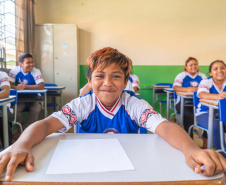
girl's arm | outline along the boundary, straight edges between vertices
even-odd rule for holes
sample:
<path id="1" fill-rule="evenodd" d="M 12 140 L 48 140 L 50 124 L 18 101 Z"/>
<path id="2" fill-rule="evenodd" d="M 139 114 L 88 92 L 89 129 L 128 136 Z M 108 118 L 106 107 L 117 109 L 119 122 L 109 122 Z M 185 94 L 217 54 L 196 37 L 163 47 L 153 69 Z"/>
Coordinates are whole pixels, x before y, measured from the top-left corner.
<path id="1" fill-rule="evenodd" d="M 226 98 L 226 92 L 222 92 L 219 94 L 215 94 L 204 92 L 200 92 L 199 95 L 200 98 L 202 99 L 217 100 L 223 99 Z"/>
<path id="2" fill-rule="evenodd" d="M 201 173 L 201 171 L 200 167 L 205 164 L 206 169 L 203 173 L 203 175 L 210 176 L 216 174 L 221 173 L 226 171 L 226 161 L 222 155 L 212 150 L 203 150 L 199 148 L 196 144 L 184 130 L 180 127 L 174 123 L 172 123 L 168 121 L 164 121 L 156 128 L 155 132 L 161 137 L 168 143 L 175 148 L 183 152 L 184 155 L 186 160 L 187 165 L 191 168 L 197 173 Z"/>
<path id="3" fill-rule="evenodd" d="M 174 85 L 176 86 L 173 87 L 174 91 L 179 92 L 196 92 L 198 89 L 198 87 L 182 87 Z"/>
<path id="4" fill-rule="evenodd" d="M 5 85 L 1 87 L 0 95 L 0 99 L 7 98 L 9 97 L 10 93 L 10 87 L 11 86 Z"/>
<path id="5" fill-rule="evenodd" d="M 46 136 L 63 128 L 63 124 L 56 118 L 52 117 L 48 117 L 43 120 L 38 121 L 30 125 L 22 134 L 19 138 L 12 146 L 10 150 L 1 156 L 0 157 L 0 177 L 3 172 L 4 169 L 6 169 L 5 179 L 6 181 L 10 181 L 11 180 L 16 169 L 19 164 L 25 165 L 28 172 L 29 171 L 33 171 L 34 167 L 34 158 L 32 153 L 31 152 L 31 148 L 35 145 L 41 142 Z"/>

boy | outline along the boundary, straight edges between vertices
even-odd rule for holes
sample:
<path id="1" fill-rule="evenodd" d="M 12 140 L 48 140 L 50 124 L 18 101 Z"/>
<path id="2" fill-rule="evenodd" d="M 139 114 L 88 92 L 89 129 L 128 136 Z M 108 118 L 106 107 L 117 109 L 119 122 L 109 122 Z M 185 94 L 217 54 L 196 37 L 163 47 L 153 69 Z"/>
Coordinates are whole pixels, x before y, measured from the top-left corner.
<path id="1" fill-rule="evenodd" d="M 1 87 L 0 94 L 0 99 L 8 98 L 10 94 L 10 86 L 9 79 L 8 75 L 4 72 L 0 71 L 0 89 Z M 12 123 L 11 121 L 13 118 L 12 114 L 9 111 L 8 113 L 8 127 L 9 139 L 9 143 L 12 144 Z M 0 133 L 1 141 L 4 148 L 3 127 L 2 118 L 0 118 Z"/>
<path id="2" fill-rule="evenodd" d="M 31 148 L 43 140 L 48 135 L 59 130 L 65 132 L 72 126 L 77 123 L 81 123 L 81 128 L 85 131 L 92 133 L 106 133 L 110 132 L 117 133 L 137 133 L 140 126 L 144 127 L 149 130 L 157 134 L 167 141 L 171 145 L 184 153 L 187 164 L 197 173 L 201 173 L 200 165 L 206 165 L 206 170 L 202 173 L 208 176 L 226 171 L 226 161 L 220 154 L 210 150 L 203 150 L 198 147 L 182 128 L 173 123 L 169 122 L 156 112 L 152 108 L 147 102 L 123 91 L 126 86 L 132 66 L 130 59 L 113 48 L 104 48 L 91 54 L 87 61 L 88 69 L 87 74 L 89 86 L 94 90 L 83 96 L 75 99 L 63 107 L 61 111 L 54 113 L 50 116 L 29 126 L 23 133 L 18 140 L 14 143 L 9 151 L 0 157 L 0 176 L 6 167 L 5 181 L 10 181 L 16 168 L 20 164 L 24 164 L 29 172 L 34 170 L 34 158 L 31 152 Z"/>
<path id="3" fill-rule="evenodd" d="M 10 84 L 12 89 L 20 90 L 27 89 L 35 90 L 36 89 L 44 89 L 44 80 L 41 74 L 40 70 L 35 67 L 32 54 L 28 53 L 21 53 L 19 56 L 19 65 L 14 67 L 10 72 L 9 75 Z M 38 120 L 38 117 L 41 110 L 41 103 L 37 101 L 35 102 L 18 102 L 17 109 L 17 121 L 23 124 L 23 129 L 24 129 L 29 125 L 34 122 Z M 27 119 L 25 122 L 22 113 L 24 109 L 29 109 L 29 114 Z M 19 98 L 24 98 L 20 94 Z M 34 97 L 32 96 L 32 98 L 36 98 Z"/>

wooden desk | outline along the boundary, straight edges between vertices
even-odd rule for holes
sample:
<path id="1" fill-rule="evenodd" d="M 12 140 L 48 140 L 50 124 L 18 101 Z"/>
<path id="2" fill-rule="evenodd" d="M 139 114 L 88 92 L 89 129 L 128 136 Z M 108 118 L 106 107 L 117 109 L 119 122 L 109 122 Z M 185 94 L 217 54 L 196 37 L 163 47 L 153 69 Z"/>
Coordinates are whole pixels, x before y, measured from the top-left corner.
<path id="1" fill-rule="evenodd" d="M 70 185 L 68 184 L 85 185 L 127 185 L 131 184 L 134 185 L 146 185 L 151 184 L 155 185 L 172 184 L 181 185 L 185 184 L 187 185 L 194 184 L 196 185 L 201 184 L 205 185 L 212 184 L 223 184 L 223 173 L 212 177 L 206 177 L 200 174 L 197 174 L 186 165 L 183 154 L 169 145 L 160 137 L 154 134 L 85 134 L 63 133 L 65 134 L 55 133 L 46 138 L 43 142 L 39 144 L 32 149 L 35 159 L 35 167 L 33 172 L 27 172 L 23 166 L 20 166 L 16 171 L 14 175 L 13 180 L 11 183 L 2 182 L 2 184 L 27 184 L 31 185 L 48 184 L 62 184 Z M 84 139 L 113 139 L 117 138 L 122 146 L 131 162 L 135 168 L 135 170 L 127 171 L 120 171 L 96 173 L 80 173 L 51 175 L 47 175 L 46 171 L 59 140 Z M 2 151 L 1 154 L 6 151 Z"/>
<path id="2" fill-rule="evenodd" d="M 20 100 L 20 98 L 18 98 L 18 102 L 28 102 L 39 101 L 43 101 L 44 103 L 43 107 L 44 109 L 44 114 L 45 118 L 48 116 L 47 113 L 48 115 L 47 110 L 47 90 L 45 89 L 41 90 L 19 90 L 17 91 L 19 96 L 19 94 L 27 94 L 31 95 L 42 94 L 44 95 L 44 99 L 36 99 L 38 100 L 28 98 L 27 100 L 23 98 L 23 100 Z"/>
<path id="3" fill-rule="evenodd" d="M 8 120 L 7 105 L 9 103 L 15 101 L 16 97 L 17 96 L 9 96 L 9 98 L 0 99 L 0 106 L 2 106 L 2 110 L 3 124 L 3 130 L 4 146 L 5 148 L 9 146 L 9 142 L 8 129 Z"/>
<path id="4" fill-rule="evenodd" d="M 218 100 L 212 100 L 200 99 L 201 104 L 206 106 L 209 107 L 209 111 L 208 126 L 208 142 L 207 147 L 208 149 L 212 149 L 213 143 L 213 132 L 214 116 L 214 109 L 218 109 Z"/>
<path id="5" fill-rule="evenodd" d="M 184 110 L 184 100 L 187 99 L 193 99 L 193 93 L 191 92 L 176 92 L 177 95 L 180 96 L 181 100 L 180 113 L 180 124 L 183 129 L 183 124 Z"/>
<path id="6" fill-rule="evenodd" d="M 63 100 L 62 91 L 67 87 L 63 86 L 45 86 L 44 88 L 48 91 L 47 94 L 48 97 L 48 93 L 49 94 L 54 91 L 57 91 L 57 93 L 52 93 L 51 96 L 60 96 L 60 107 L 59 108 L 61 109 L 63 105 Z"/>
<path id="7" fill-rule="evenodd" d="M 155 107 L 155 91 L 158 90 L 163 90 L 165 88 L 169 88 L 169 86 L 162 86 L 158 85 L 160 86 L 156 85 L 154 85 L 152 86 L 153 92 L 153 105 L 152 105 L 154 109 Z"/>
<path id="8" fill-rule="evenodd" d="M 173 88 L 165 88 L 163 89 L 166 93 L 167 95 L 167 99 L 166 114 L 166 118 L 169 119 L 169 112 L 171 102 L 170 104 L 171 101 L 170 98 L 170 94 L 173 94 L 174 91 Z"/>

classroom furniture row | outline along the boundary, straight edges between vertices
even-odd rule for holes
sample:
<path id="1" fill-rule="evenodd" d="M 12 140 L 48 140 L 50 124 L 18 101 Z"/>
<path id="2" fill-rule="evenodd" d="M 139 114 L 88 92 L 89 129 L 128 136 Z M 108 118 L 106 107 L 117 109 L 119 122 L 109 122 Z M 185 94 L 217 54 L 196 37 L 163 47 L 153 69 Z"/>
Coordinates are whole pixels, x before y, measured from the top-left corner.
<path id="1" fill-rule="evenodd" d="M 48 116 L 47 107 L 47 98 L 48 92 L 52 95 L 56 94 L 55 95 L 60 97 L 60 109 L 62 106 L 62 100 L 63 102 L 62 91 L 66 88 L 63 86 L 45 86 L 45 89 L 41 90 L 19 90 L 15 92 L 16 91 L 10 91 L 14 93 L 8 97 L 10 98 L 0 99 L 0 106 L 2 106 L 3 112 L 3 122 L 4 146 L 7 147 L 9 146 L 9 142 L 8 137 L 9 139 L 8 132 L 8 123 L 7 104 L 10 103 L 14 103 L 16 106 L 17 102 L 28 102 L 39 101 L 43 102 L 44 117 L 46 117 Z M 36 97 L 38 98 L 23 98 L 19 99 L 17 96 L 21 94 L 30 95 L 35 95 L 39 94 L 40 95 Z"/>
<path id="2" fill-rule="evenodd" d="M 196 126 L 208 132 L 208 143 L 207 147 L 208 149 L 212 149 L 213 143 L 213 130 L 214 114 L 214 110 L 218 110 L 219 109 L 219 112 L 222 112 L 221 117 L 218 118 L 222 120 L 223 121 L 225 121 L 225 119 L 223 120 L 224 116 L 223 112 L 225 112 L 226 110 L 226 99 L 220 100 L 212 100 L 200 99 L 199 101 L 204 105 L 208 107 L 209 109 L 208 128 L 203 128 L 203 127 L 198 125 L 196 121 L 196 117 L 194 115 L 194 126 Z M 193 100 L 193 104 L 191 105 L 185 105 L 188 106 L 193 106 L 194 108 L 194 113 L 196 108 L 197 102 L 195 102 L 196 96 L 197 93 L 183 92 L 176 92 L 176 95 L 181 97 L 180 118 L 180 126 L 183 127 L 184 108 L 185 104 L 185 99 L 189 99 Z M 169 112 L 171 103 L 170 94 L 171 94 L 175 93 L 173 89 L 174 88 L 164 88 L 165 93 L 166 91 L 167 97 L 167 106 L 166 111 L 167 119 L 169 119 Z M 222 150 L 225 151 L 224 147 L 222 145 Z M 222 129 L 222 133 L 223 135 L 223 131 Z M 192 130 L 190 129 L 189 128 L 190 131 L 189 132 Z"/>

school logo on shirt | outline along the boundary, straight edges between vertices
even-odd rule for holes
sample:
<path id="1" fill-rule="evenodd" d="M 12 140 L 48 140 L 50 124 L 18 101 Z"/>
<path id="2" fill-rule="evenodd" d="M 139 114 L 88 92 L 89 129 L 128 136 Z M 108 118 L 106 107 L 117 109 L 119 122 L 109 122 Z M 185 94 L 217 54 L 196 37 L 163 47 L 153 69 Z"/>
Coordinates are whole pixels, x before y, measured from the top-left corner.
<path id="1" fill-rule="evenodd" d="M 68 121 L 70 126 L 72 126 L 78 123 L 77 118 L 75 113 L 69 106 L 65 105 L 62 109 L 63 114 L 67 117 Z"/>
<path id="2" fill-rule="evenodd" d="M 198 82 L 196 81 L 191 81 L 190 83 L 192 87 L 198 87 Z"/>
<path id="3" fill-rule="evenodd" d="M 26 86 L 28 83 L 27 79 L 24 79 L 23 82 Z"/>
<path id="4" fill-rule="evenodd" d="M 149 108 L 151 109 L 146 109 L 141 116 L 139 120 L 140 127 L 141 126 L 145 128 L 146 128 L 146 123 L 149 117 L 150 117 L 154 114 L 157 114 L 157 111 L 154 111 L 153 108 Z"/>

